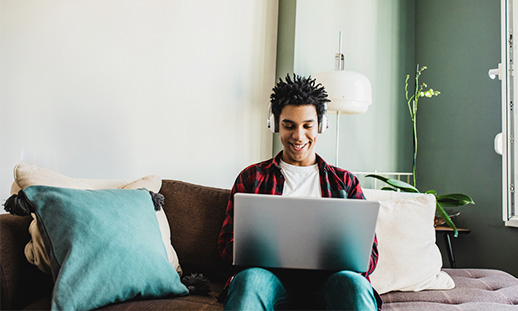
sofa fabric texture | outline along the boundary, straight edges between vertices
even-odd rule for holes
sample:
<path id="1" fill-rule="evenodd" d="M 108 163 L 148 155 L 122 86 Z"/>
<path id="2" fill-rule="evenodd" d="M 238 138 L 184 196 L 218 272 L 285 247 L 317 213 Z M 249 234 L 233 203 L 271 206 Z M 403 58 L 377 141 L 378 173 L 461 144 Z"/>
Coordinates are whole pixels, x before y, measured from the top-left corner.
<path id="1" fill-rule="evenodd" d="M 509 274 L 499 270 L 479 269 L 444 269 L 455 281 L 456 286 L 453 290 L 437 291 L 405 292 L 393 292 L 382 295 L 384 302 L 384 310 L 394 311 L 398 310 L 439 310 L 443 311 L 454 310 L 518 310 L 518 280 Z"/>
<path id="2" fill-rule="evenodd" d="M 161 191 L 165 198 L 164 210 L 167 215 L 171 231 L 171 241 L 177 253 L 185 275 L 192 273 L 202 273 L 211 280 L 211 292 L 207 295 L 190 295 L 183 297 L 152 299 L 138 299 L 105 306 L 100 310 L 223 310 L 223 305 L 216 300 L 227 278 L 234 272 L 232 268 L 220 260 L 217 251 L 217 240 L 223 219 L 230 190 L 209 187 L 173 180 L 163 180 Z M 466 269 L 444 269 L 453 279 L 456 285 L 455 289 L 443 291 L 439 290 L 415 292 L 392 292 L 382 295 L 385 310 L 518 310 L 518 279 L 504 272 L 496 270 Z M 24 248 L 30 238 L 28 230 L 32 217 L 22 217 L 4 214 L 0 218 L 0 310 L 44 310 L 50 308 L 50 300 L 53 283 L 50 276 L 43 273 L 34 266 L 28 263 L 24 255 Z"/>

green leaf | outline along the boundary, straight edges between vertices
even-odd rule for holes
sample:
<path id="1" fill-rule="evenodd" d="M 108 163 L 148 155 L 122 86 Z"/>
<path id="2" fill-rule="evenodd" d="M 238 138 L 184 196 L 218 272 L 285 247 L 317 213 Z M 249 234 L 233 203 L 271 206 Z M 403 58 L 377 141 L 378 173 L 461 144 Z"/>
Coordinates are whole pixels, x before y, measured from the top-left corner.
<path id="1" fill-rule="evenodd" d="M 445 222 L 448 226 L 452 228 L 454 232 L 454 237 L 458 237 L 458 230 L 457 228 L 444 209 L 442 205 L 438 202 L 436 204 L 436 211 Z"/>
<path id="2" fill-rule="evenodd" d="M 434 190 L 429 190 L 424 193 L 429 194 L 437 195 L 437 192 Z"/>
<path id="3" fill-rule="evenodd" d="M 392 187 L 382 187 L 381 190 L 390 191 L 398 192 L 397 191 L 397 189 Z"/>
<path id="4" fill-rule="evenodd" d="M 454 207 L 463 206 L 469 204 L 475 204 L 475 203 L 472 198 L 465 194 L 457 193 L 452 193 L 454 194 L 436 195 L 437 202 L 446 207 Z"/>
<path id="5" fill-rule="evenodd" d="M 419 193 L 419 190 L 411 185 L 405 182 L 398 180 L 394 179 L 390 179 L 380 175 L 374 174 L 368 174 L 370 175 L 366 175 L 366 177 L 370 177 L 378 179 L 392 186 L 405 192 L 410 192 Z"/>

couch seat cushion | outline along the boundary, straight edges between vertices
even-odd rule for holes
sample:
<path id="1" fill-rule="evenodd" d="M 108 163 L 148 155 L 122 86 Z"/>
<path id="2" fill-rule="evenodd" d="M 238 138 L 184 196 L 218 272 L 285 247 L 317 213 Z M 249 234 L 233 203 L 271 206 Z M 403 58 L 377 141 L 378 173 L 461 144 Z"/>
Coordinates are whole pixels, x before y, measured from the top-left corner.
<path id="1" fill-rule="evenodd" d="M 383 311 L 392 310 L 425 310 L 429 311 L 438 310 L 481 310 L 518 310 L 518 279 L 507 273 L 499 270 L 479 269 L 443 269 L 455 280 L 456 288 L 449 290 L 433 290 L 409 293 L 401 292 L 392 292 L 382 295 L 384 303 Z"/>
<path id="2" fill-rule="evenodd" d="M 211 290 L 208 296 L 196 295 L 190 295 L 181 297 L 157 299 L 133 300 L 121 303 L 113 304 L 102 307 L 95 310 L 158 310 L 165 311 L 169 310 L 173 311 L 184 310 L 203 310 L 207 311 L 212 310 L 219 311 L 223 310 L 223 304 L 217 301 L 217 297 L 224 287 L 224 283 L 215 282 L 211 282 L 210 285 Z M 50 297 L 37 300 L 25 308 L 25 310 L 49 310 L 51 304 Z"/>

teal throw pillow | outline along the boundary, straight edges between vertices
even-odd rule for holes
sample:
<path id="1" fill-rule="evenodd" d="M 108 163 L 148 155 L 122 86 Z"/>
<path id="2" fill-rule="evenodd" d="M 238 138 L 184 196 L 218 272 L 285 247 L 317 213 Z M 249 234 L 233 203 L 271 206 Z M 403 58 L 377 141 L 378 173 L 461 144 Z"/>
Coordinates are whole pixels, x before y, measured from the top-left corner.
<path id="1" fill-rule="evenodd" d="M 168 260 L 166 251 L 161 237 L 152 199 L 150 194 L 146 189 L 130 190 L 121 189 L 103 190 L 80 190 L 42 186 L 31 186 L 21 191 L 29 202 L 29 209 L 37 215 L 38 224 L 51 259 L 51 269 L 55 284 L 52 297 L 52 310 L 89 310 L 109 304 L 136 298 L 143 298 L 188 295 L 188 290 L 181 282 L 178 274 Z"/>

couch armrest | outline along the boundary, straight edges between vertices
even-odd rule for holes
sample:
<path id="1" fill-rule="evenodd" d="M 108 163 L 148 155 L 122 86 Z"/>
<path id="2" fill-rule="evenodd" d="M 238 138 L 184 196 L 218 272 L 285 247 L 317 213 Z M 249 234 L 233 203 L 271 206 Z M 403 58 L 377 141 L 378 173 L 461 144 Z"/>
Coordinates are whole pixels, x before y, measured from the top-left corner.
<path id="1" fill-rule="evenodd" d="M 0 309 L 4 310 L 19 309 L 24 307 L 39 298 L 50 295 L 52 288 L 52 282 L 51 277 L 41 272 L 27 261 L 24 254 L 24 248 L 30 238 L 28 231 L 28 227 L 33 218 L 29 216 L 25 217 L 15 216 L 7 214 L 0 214 L 0 221 Z"/>

